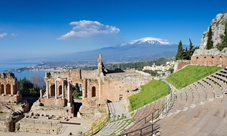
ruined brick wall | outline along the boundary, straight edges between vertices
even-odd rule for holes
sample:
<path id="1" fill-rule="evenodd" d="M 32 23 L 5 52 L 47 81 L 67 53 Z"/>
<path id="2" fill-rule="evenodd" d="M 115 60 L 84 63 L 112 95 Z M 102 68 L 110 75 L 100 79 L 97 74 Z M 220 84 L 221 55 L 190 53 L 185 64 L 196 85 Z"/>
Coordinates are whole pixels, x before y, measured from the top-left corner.
<path id="1" fill-rule="evenodd" d="M 98 70 L 83 70 L 81 71 L 82 79 L 97 79 L 98 74 Z"/>
<path id="2" fill-rule="evenodd" d="M 59 123 L 47 121 L 37 121 L 29 119 L 23 119 L 23 120 L 18 122 L 17 125 L 18 127 L 19 125 L 19 127 L 18 131 L 23 132 L 42 133 L 45 134 L 52 134 L 57 135 L 62 127 L 63 126 Z"/>
<path id="3" fill-rule="evenodd" d="M 217 56 L 213 55 L 202 55 L 198 56 L 192 56 L 191 58 L 191 62 L 189 63 L 194 64 L 201 65 L 216 66 L 222 66 L 226 67 L 227 65 L 227 56 L 225 55 L 215 55 Z"/>
<path id="4" fill-rule="evenodd" d="M 174 72 L 175 72 L 180 69 L 184 67 L 189 64 L 190 64 L 190 60 L 178 60 L 175 64 L 174 68 Z"/>
<path id="5" fill-rule="evenodd" d="M 17 103 L 22 100 L 22 96 L 19 94 L 18 93 L 18 89 L 17 80 L 14 75 L 14 74 L 9 72 L 7 73 L 0 73 L 0 102 L 13 102 Z"/>
<path id="6" fill-rule="evenodd" d="M 100 102 L 102 102 L 106 100 L 115 101 L 125 100 L 130 96 L 133 94 L 138 93 L 140 86 L 144 85 L 145 84 L 151 80 L 151 76 L 145 76 L 138 73 L 129 73 L 125 72 L 127 73 L 117 74 L 111 74 L 106 76 L 101 82 L 100 98 Z"/>

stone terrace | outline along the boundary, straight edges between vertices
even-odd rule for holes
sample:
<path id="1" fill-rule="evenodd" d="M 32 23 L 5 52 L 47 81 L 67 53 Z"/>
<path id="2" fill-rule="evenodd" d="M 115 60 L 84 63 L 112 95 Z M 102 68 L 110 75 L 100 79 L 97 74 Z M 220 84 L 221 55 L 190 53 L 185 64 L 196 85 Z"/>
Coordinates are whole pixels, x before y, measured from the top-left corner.
<path id="1" fill-rule="evenodd" d="M 158 120 L 155 124 L 155 126 L 160 128 L 158 133 L 164 136 L 171 135 L 214 135 L 219 136 L 226 135 L 227 131 L 225 128 L 227 125 L 227 109 L 226 105 L 227 101 L 226 91 L 227 85 L 226 83 L 227 79 L 227 69 L 222 69 L 224 70 L 219 71 L 204 78 L 176 92 L 176 101 L 173 107 L 165 118 Z"/>

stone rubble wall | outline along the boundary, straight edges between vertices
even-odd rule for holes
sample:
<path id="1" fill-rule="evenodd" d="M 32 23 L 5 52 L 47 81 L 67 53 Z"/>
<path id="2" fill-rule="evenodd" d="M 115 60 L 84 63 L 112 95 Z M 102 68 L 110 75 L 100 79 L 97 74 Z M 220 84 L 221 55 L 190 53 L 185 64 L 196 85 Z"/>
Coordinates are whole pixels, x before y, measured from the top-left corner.
<path id="1" fill-rule="evenodd" d="M 54 135 L 58 134 L 62 127 L 63 126 L 59 123 L 55 123 L 46 121 L 37 121 L 30 119 L 32 120 L 26 119 L 24 119 L 22 120 L 18 122 L 17 122 L 16 126 L 19 128 L 17 128 L 18 130 L 16 131 L 25 132 L 39 133 L 48 134 L 56 134 Z"/>

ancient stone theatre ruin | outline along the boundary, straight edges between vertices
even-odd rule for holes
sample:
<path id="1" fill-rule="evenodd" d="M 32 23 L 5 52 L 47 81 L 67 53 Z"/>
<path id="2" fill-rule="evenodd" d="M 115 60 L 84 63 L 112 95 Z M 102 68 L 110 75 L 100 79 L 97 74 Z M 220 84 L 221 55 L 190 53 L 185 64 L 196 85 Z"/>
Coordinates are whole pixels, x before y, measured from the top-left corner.
<path id="1" fill-rule="evenodd" d="M 126 100 L 129 96 L 138 92 L 140 86 L 151 80 L 151 76 L 141 73 L 135 71 L 125 72 L 119 72 L 107 70 L 104 66 L 102 60 L 102 55 L 100 54 L 98 58 L 98 69 L 94 70 L 73 70 L 58 72 L 54 72 L 46 73 L 45 78 L 46 87 L 46 91 L 43 95 L 41 94 L 39 101 L 41 105 L 46 106 L 52 106 L 58 107 L 64 109 L 57 112 L 52 109 L 51 114 L 61 116 L 63 115 L 74 116 L 74 108 L 72 96 L 72 86 L 78 84 L 82 92 L 82 105 L 77 113 L 78 117 L 92 117 L 97 109 L 102 107 L 106 104 L 107 100 L 110 101 L 122 101 Z M 32 111 L 35 112 L 34 108 L 32 108 Z"/>

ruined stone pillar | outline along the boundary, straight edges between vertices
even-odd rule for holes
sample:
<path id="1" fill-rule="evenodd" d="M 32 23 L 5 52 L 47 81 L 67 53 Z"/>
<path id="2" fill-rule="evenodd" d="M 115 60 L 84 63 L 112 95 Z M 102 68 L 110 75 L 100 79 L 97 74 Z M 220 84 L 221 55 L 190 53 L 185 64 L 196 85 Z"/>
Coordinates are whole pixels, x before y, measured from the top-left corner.
<path id="1" fill-rule="evenodd" d="M 4 84 L 4 93 L 6 96 L 6 84 Z"/>
<path id="2" fill-rule="evenodd" d="M 14 91 L 13 84 L 10 84 L 10 94 L 13 95 L 14 95 Z"/>
<path id="3" fill-rule="evenodd" d="M 71 107 L 71 96 L 72 98 L 70 91 L 70 83 L 71 81 L 69 79 L 68 84 L 68 96 L 67 100 L 68 98 L 67 106 L 70 107 Z"/>
<path id="4" fill-rule="evenodd" d="M 40 98 L 42 98 L 43 94 L 42 93 L 42 89 L 40 89 Z"/>
<path id="5" fill-rule="evenodd" d="M 64 92 L 65 94 L 64 89 L 64 80 L 62 80 L 62 99 L 64 99 Z"/>
<path id="6" fill-rule="evenodd" d="M 55 99 L 57 99 L 57 78 L 55 81 Z"/>
<path id="7" fill-rule="evenodd" d="M 51 81 L 47 80 L 47 87 L 46 88 L 47 92 L 46 90 L 47 95 L 47 99 L 49 99 L 49 95 L 50 91 L 49 93 L 50 88 L 49 83 Z"/>

